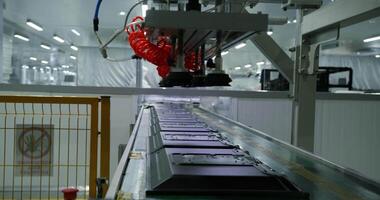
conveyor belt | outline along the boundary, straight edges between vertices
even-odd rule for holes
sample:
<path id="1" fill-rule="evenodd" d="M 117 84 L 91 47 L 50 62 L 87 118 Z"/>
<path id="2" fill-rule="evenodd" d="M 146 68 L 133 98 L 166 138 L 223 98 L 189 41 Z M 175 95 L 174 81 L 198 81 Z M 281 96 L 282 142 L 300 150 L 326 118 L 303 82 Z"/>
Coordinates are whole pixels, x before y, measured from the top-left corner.
<path id="1" fill-rule="evenodd" d="M 239 124 L 201 109 L 196 108 L 191 111 L 200 119 L 208 125 L 219 130 L 220 134 L 250 153 L 250 155 L 263 162 L 278 172 L 284 175 L 303 190 L 310 193 L 310 199 L 380 199 L 380 190 L 378 185 L 350 173 L 332 164 L 300 150 L 277 141 L 252 129 L 243 126 Z M 136 156 L 131 157 L 126 167 L 125 176 L 120 179 L 121 183 L 120 192 L 125 198 L 142 199 L 219 199 L 223 196 L 172 196 L 146 197 L 145 193 L 146 189 L 146 166 L 147 138 L 151 131 L 150 127 L 151 123 L 150 118 L 151 114 L 149 109 L 145 109 L 142 113 L 141 120 L 132 150 Z M 118 177 L 114 177 L 113 181 L 117 181 Z"/>

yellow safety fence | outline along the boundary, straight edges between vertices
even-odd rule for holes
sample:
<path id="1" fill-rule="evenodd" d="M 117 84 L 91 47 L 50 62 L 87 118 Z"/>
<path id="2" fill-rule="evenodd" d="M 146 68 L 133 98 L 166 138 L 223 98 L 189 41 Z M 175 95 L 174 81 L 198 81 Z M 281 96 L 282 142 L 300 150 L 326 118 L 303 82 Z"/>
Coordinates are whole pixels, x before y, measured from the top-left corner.
<path id="1" fill-rule="evenodd" d="M 61 190 L 68 187 L 78 188 L 78 199 L 96 198 L 97 192 L 96 180 L 100 177 L 109 178 L 110 124 L 110 97 L 56 97 L 34 96 L 0 96 L 0 199 L 63 199 L 63 194 Z M 107 191 L 107 186 L 103 185 L 103 193 Z"/>

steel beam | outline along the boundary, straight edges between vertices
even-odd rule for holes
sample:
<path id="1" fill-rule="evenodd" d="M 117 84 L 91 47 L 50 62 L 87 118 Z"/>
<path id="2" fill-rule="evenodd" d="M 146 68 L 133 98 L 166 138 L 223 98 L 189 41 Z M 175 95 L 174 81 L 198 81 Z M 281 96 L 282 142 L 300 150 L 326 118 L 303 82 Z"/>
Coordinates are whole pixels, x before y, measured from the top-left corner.
<path id="1" fill-rule="evenodd" d="M 304 17 L 301 29 L 303 35 L 310 34 L 315 34 L 329 29 L 338 27 L 342 28 L 356 23 L 370 19 L 374 17 L 380 16 L 380 0 L 367 0 L 363 1 L 359 0 L 345 0 L 343 1 L 335 1 L 329 5 L 315 11 L 305 16 Z"/>
<path id="2" fill-rule="evenodd" d="M 260 33 L 252 36 L 250 39 L 256 46 L 279 71 L 291 84 L 293 81 L 293 69 L 294 63 L 290 58 L 273 39 L 265 33 Z"/>
<path id="3" fill-rule="evenodd" d="M 153 95 L 187 97 L 229 97 L 236 98 L 281 99 L 285 100 L 286 99 L 290 100 L 288 92 L 277 92 L 255 91 L 242 91 L 224 90 L 209 88 L 199 89 L 193 88 L 155 88 L 115 87 L 102 87 L 80 86 L 72 87 L 74 86 L 34 85 L 24 85 L 4 84 L 0 84 L 0 94 L 15 94 L 19 95 L 24 93 L 31 95 L 59 95 L 63 96 L 72 95 L 104 95 Z M 380 101 L 380 93 L 375 94 L 351 93 L 317 93 L 316 99 L 321 100 L 338 100 L 361 101 Z"/>
<path id="4" fill-rule="evenodd" d="M 180 29 L 187 30 L 213 30 L 236 31 L 242 32 L 255 31 L 266 31 L 268 24 L 268 15 L 264 14 L 252 14 L 230 13 L 209 13 L 190 11 L 191 12 L 171 11 L 162 11 L 148 10 L 146 15 L 145 22 L 145 26 L 147 27 L 163 29 L 171 29 L 176 30 Z"/>

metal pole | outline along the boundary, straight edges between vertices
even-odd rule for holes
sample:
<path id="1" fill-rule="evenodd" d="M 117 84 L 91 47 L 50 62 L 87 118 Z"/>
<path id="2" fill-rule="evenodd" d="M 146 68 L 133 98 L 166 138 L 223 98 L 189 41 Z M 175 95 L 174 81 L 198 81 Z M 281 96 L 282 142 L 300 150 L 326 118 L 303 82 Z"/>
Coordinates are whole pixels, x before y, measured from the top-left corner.
<path id="1" fill-rule="evenodd" d="M 218 30 L 216 34 L 216 48 L 215 63 L 216 69 L 215 67 L 215 72 L 219 73 L 222 72 L 223 63 L 223 59 L 221 55 L 222 51 L 222 45 L 223 35 L 222 31 Z M 225 9 L 225 4 L 224 0 L 217 0 L 215 3 L 217 8 L 216 12 L 220 13 L 224 13 Z"/>
<path id="2" fill-rule="evenodd" d="M 316 72 L 318 69 L 318 59 L 319 47 L 311 45 L 302 35 L 301 30 L 301 26 L 305 10 L 297 10 L 298 29 L 298 33 L 296 41 L 296 58 L 294 72 L 294 83 L 293 88 L 291 91 L 293 97 L 292 130 L 292 138 L 291 143 L 294 145 L 311 152 L 314 152 L 314 130 L 315 126 L 316 82 Z M 310 71 L 312 67 L 317 68 Z M 313 64 L 309 63 L 313 61 Z"/>
<path id="3" fill-rule="evenodd" d="M 143 75 L 142 60 L 140 57 L 138 57 L 134 60 L 136 60 L 136 88 L 143 88 L 143 77 L 144 79 Z M 142 95 L 138 95 L 137 100 L 137 105 L 140 105 L 142 102 Z"/>
<path id="4" fill-rule="evenodd" d="M 174 72 L 181 72 L 185 71 L 184 68 L 184 30 L 179 30 L 177 41 L 177 46 L 178 52 L 176 65 L 175 70 L 172 71 Z"/>
<path id="5" fill-rule="evenodd" d="M 0 83 L 4 82 L 3 81 L 3 67 L 4 69 L 3 62 L 4 64 L 3 59 L 4 59 L 3 56 L 3 31 L 4 33 L 3 28 L 4 25 L 3 20 L 3 0 L 0 0 L 1 9 L 0 10 L 0 48 L 1 46 L 0 51 Z"/>
<path id="6" fill-rule="evenodd" d="M 142 64 L 142 60 L 143 59 L 139 58 L 134 59 L 136 60 L 136 88 L 142 88 L 143 86 L 143 75 Z"/>
<path id="7" fill-rule="evenodd" d="M 201 46 L 201 53 L 200 51 L 201 55 L 201 73 L 202 75 L 206 75 L 206 71 L 205 67 L 206 69 L 205 62 L 205 52 L 206 54 L 205 48 L 205 44 L 204 42 Z"/>

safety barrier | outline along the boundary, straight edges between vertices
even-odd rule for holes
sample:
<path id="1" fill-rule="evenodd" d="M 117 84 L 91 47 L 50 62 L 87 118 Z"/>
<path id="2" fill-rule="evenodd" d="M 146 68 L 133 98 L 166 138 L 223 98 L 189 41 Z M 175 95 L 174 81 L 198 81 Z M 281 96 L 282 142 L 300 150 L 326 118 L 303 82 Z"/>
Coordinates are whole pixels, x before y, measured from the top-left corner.
<path id="1" fill-rule="evenodd" d="M 62 199 L 63 195 L 61 189 L 69 187 L 73 187 L 79 189 L 78 198 L 97 198 L 97 181 L 100 176 L 105 180 L 109 179 L 110 123 L 110 97 L 53 97 L 31 96 L 0 96 L 0 199 Z M 107 186 L 103 185 L 101 190 L 104 195 L 107 190 Z M 98 148 L 100 143 L 100 151 Z"/>

